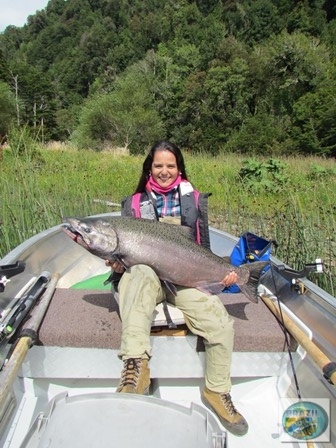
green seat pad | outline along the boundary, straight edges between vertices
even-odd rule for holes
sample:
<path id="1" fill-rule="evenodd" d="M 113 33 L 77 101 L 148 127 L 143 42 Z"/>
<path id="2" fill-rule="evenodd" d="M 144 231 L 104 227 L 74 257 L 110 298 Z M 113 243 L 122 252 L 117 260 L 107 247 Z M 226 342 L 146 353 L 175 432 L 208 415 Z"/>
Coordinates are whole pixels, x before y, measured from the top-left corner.
<path id="1" fill-rule="evenodd" d="M 110 273 L 111 272 L 106 272 L 108 273 L 97 275 L 85 280 L 79 282 L 71 286 L 71 289 L 83 289 L 102 290 L 111 290 L 111 284 L 104 285 L 104 281 L 109 277 Z"/>

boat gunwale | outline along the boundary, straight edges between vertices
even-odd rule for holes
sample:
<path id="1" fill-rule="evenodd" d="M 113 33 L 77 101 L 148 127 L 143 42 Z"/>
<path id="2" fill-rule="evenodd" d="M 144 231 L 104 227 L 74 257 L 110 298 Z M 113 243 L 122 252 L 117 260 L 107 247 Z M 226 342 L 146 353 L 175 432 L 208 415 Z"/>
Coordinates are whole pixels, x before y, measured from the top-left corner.
<path id="1" fill-rule="evenodd" d="M 0 264 L 9 264 L 14 262 L 17 260 L 32 246 L 45 238 L 50 237 L 57 233 L 62 231 L 63 224 L 59 224 L 50 228 L 38 233 L 19 244 L 19 245 L 7 254 L 0 260 Z M 305 296 L 308 292 L 310 298 L 324 308 L 327 307 L 329 312 L 336 316 L 336 298 L 306 278 L 299 279 L 306 289 Z M 209 229 L 211 234 L 216 235 L 227 240 L 231 241 L 233 245 L 237 242 L 239 238 L 223 230 L 210 226 Z M 99 214 L 90 216 L 90 218 L 100 218 L 116 216 L 120 216 L 120 212 L 108 212 L 110 213 Z M 282 266 L 289 267 L 274 256 L 271 256 L 270 259 L 275 266 Z M 281 272 L 277 274 L 281 277 Z"/>

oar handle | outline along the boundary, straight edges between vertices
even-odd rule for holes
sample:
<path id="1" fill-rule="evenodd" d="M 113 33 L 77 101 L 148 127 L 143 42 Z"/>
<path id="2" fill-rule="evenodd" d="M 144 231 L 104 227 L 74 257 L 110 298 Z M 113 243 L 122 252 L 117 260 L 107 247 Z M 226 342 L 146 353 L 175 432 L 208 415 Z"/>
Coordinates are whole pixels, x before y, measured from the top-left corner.
<path id="1" fill-rule="evenodd" d="M 45 314 L 47 310 L 53 295 L 60 277 L 60 273 L 53 274 L 47 287 L 39 303 L 35 308 L 29 320 L 25 325 L 23 330 L 21 334 L 24 336 L 25 331 L 37 332 L 40 326 Z"/>
<path id="2" fill-rule="evenodd" d="M 271 311 L 284 325 L 289 332 L 295 339 L 304 349 L 317 365 L 322 371 L 323 371 L 324 375 L 327 370 L 327 366 L 334 365 L 328 357 L 317 347 L 315 343 L 311 341 L 307 335 L 285 314 L 281 313 L 278 305 L 272 301 L 269 297 L 265 295 L 261 295 L 261 298 Z M 336 385 L 336 371 L 332 371 L 328 377 L 328 379 L 332 384 Z"/>
<path id="3" fill-rule="evenodd" d="M 18 372 L 31 345 L 31 337 L 21 337 L 18 341 L 12 354 L 8 362 L 4 368 L 0 373 L 0 408 L 3 404 L 17 375 Z"/>

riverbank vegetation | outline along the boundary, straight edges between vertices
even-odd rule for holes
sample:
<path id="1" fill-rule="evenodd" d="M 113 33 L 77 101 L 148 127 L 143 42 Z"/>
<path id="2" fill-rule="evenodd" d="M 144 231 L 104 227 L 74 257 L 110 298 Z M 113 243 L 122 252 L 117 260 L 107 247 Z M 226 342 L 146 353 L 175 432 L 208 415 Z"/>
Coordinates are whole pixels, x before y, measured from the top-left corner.
<path id="1" fill-rule="evenodd" d="M 234 154 L 223 154 L 212 156 L 202 153 L 196 154 L 185 152 L 189 178 L 199 190 L 213 193 L 210 199 L 210 221 L 213 226 L 238 236 L 247 230 L 277 242 L 278 247 L 272 251 L 277 257 L 290 266 L 301 269 L 305 263 L 314 262 L 316 258 L 323 258 L 325 265 L 325 274 L 309 277 L 334 296 L 336 291 L 336 161 L 315 157 L 288 157 L 274 158 L 257 156 L 251 157 Z M 37 145 L 20 147 L 20 154 L 8 148 L 4 150 L 0 170 L 0 258 L 24 240 L 49 227 L 60 224 L 65 216 L 82 216 L 119 210 L 118 204 L 122 198 L 134 191 L 141 169 L 143 157 L 126 154 L 119 151 L 99 152 L 62 147 L 56 150 Z"/>

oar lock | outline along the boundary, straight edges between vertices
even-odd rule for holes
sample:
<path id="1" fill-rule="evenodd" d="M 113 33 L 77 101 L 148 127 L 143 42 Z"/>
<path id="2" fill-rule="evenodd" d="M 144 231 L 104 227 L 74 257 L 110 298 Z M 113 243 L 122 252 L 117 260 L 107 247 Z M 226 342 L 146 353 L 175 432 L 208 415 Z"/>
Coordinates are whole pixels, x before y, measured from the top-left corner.
<path id="1" fill-rule="evenodd" d="M 290 281 L 293 289 L 300 294 L 304 294 L 305 290 L 305 286 L 301 279 L 306 278 L 310 272 L 320 273 L 324 273 L 324 265 L 322 259 L 316 259 L 314 263 L 305 264 L 304 268 L 300 271 L 292 269 L 283 265 L 272 265 L 272 268 L 281 274 L 281 276 L 285 278 Z"/>

